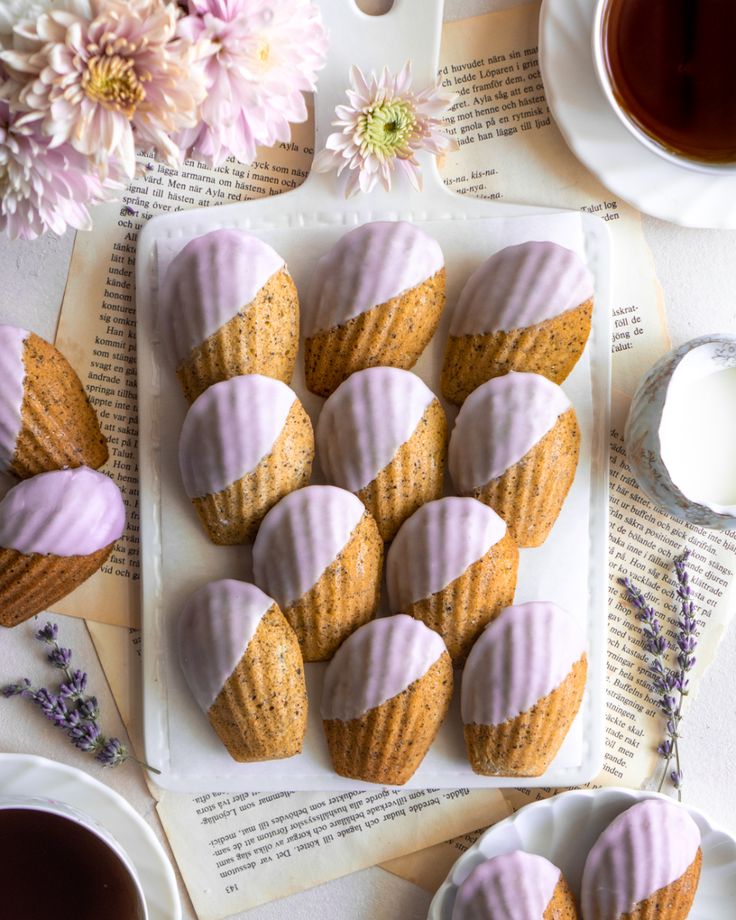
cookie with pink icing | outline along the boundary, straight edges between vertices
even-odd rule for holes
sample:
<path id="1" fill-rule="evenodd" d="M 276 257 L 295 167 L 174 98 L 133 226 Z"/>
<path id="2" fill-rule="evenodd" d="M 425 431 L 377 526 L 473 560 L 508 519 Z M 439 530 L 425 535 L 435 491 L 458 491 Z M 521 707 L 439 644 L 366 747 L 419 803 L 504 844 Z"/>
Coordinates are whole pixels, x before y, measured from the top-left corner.
<path id="1" fill-rule="evenodd" d="M 452 694 L 453 678 L 452 662 L 441 637 L 418 620 L 404 614 L 372 620 L 351 634 L 337 651 L 325 672 L 321 713 L 331 759 L 336 773 L 349 778 L 387 785 L 403 785 L 414 774 L 434 739 L 446 714 Z"/>
<path id="2" fill-rule="evenodd" d="M 489 621 L 514 601 L 519 555 L 517 546 L 505 523 L 492 509 L 471 497 L 447 497 L 425 504 L 403 523 L 392 543 L 387 555 L 387 587 L 391 610 L 414 616 L 441 635 L 456 666 L 463 663 L 472 644 Z"/>
<path id="3" fill-rule="evenodd" d="M 461 707 L 468 758 L 474 771 L 482 775 L 537 776 L 545 772 L 559 750 L 581 704 L 587 675 L 587 659 L 584 634 L 575 619 L 566 611 L 551 602 L 533 602 L 505 608 L 482 632 L 469 653 L 462 678 Z"/>
<path id="4" fill-rule="evenodd" d="M 403 521 L 424 502 L 440 497 L 442 493 L 446 448 L 447 426 L 444 412 L 438 400 L 420 378 L 408 371 L 389 367 L 374 367 L 353 373 L 325 402 L 318 421 L 316 434 L 318 455 L 328 481 L 357 495 L 376 521 L 383 540 L 390 540 Z"/>
<path id="5" fill-rule="evenodd" d="M 304 659 L 309 661 L 328 660 L 348 635 L 373 617 L 379 605 L 383 555 L 383 543 L 376 524 L 359 499 L 348 491 L 327 485 L 313 485 L 290 493 L 275 505 L 264 518 L 253 546 L 254 581 L 277 601 L 284 615 L 297 634 Z"/>
<path id="6" fill-rule="evenodd" d="M 85 466 L 98 468 L 108 460 L 108 447 L 97 418 L 78 376 L 66 359 L 55 347 L 30 331 L 14 326 L 0 325 L 0 471 L 24 478 L 49 470 Z"/>
<path id="7" fill-rule="evenodd" d="M 381 365 L 407 369 L 412 368 L 436 330 L 445 302 L 445 272 L 443 255 L 438 242 L 407 221 L 380 221 L 362 225 L 344 235 L 316 265 L 304 314 L 305 348 L 305 375 L 308 388 L 319 395 L 328 396 L 352 373 L 363 368 Z"/>
<path id="8" fill-rule="evenodd" d="M 541 856 L 518 850 L 488 859 L 476 866 L 459 886 L 453 907 L 452 920 L 543 920 L 578 920 L 579 916 L 572 893 L 560 869 Z"/>
<path id="9" fill-rule="evenodd" d="M 218 544 L 239 544 L 253 538 L 260 522 L 268 510 L 286 494 L 308 483 L 314 455 L 314 438 L 310 420 L 294 391 L 280 381 L 261 375 L 253 374 L 234 377 L 215 384 L 195 400 L 185 418 L 179 441 L 179 462 L 184 488 L 212 541 Z"/>
<path id="10" fill-rule="evenodd" d="M 452 312 L 441 378 L 442 394 L 451 401 L 460 405 L 472 391 L 485 381 L 513 370 L 540 373 L 559 384 L 564 381 L 582 355 L 590 333 L 593 304 L 593 278 L 585 263 L 575 252 L 550 241 L 529 241 L 502 249 L 483 262 L 468 279 Z"/>
<path id="11" fill-rule="evenodd" d="M 485 382 L 470 395 L 461 408 L 451 435 L 449 450 L 449 471 L 458 494 L 472 496 L 489 505 L 505 520 L 518 545 L 522 547 L 538 546 L 545 541 L 557 518 L 574 479 L 580 450 L 580 433 L 575 412 L 568 397 L 560 387 L 539 374 L 512 372 Z"/>
<path id="12" fill-rule="evenodd" d="M 239 762 L 259 761 L 290 757 L 301 752 L 307 721 L 307 701 L 303 662 L 296 637 L 274 600 L 254 585 L 231 579 L 208 582 L 189 597 L 179 617 L 177 637 L 181 667 L 194 698 L 233 759 Z"/>
<path id="13" fill-rule="evenodd" d="M 9 490 L 0 503 L 0 625 L 12 627 L 44 610 L 71 592 L 101 567 L 124 532 L 126 516 L 122 495 L 116 484 L 108 476 L 83 466 L 74 469 L 50 471 L 22 481 Z"/>
<path id="14" fill-rule="evenodd" d="M 651 798 L 637 803 L 618 815 L 604 830 L 588 854 L 583 873 L 581 889 L 581 905 L 585 920 L 683 920 L 688 917 L 697 891 L 702 863 L 701 838 L 698 826 L 683 806 L 663 798 Z"/>
<path id="15" fill-rule="evenodd" d="M 211 384 L 238 375 L 258 373 L 289 383 L 294 372 L 299 335 L 299 304 L 296 288 L 282 257 L 271 247 L 253 235 L 237 229 L 219 229 L 195 238 L 188 242 L 171 263 L 162 282 L 159 300 L 159 322 L 162 338 L 185 394 L 190 403 Z"/>

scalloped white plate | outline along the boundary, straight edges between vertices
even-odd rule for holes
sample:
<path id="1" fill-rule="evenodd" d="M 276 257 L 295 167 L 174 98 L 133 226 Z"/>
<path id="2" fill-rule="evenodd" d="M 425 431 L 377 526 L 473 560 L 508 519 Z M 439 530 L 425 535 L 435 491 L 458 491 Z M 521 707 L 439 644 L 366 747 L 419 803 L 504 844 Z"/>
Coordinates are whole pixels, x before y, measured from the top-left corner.
<path id="1" fill-rule="evenodd" d="M 84 772 L 67 765 L 33 755 L 0 753 L 0 792 L 7 795 L 30 796 L 41 796 L 54 799 L 72 806 L 92 818 L 107 830 L 120 845 L 135 868 L 143 890 L 150 920 L 181 920 L 181 907 L 174 872 L 164 851 L 152 830 L 139 814 L 116 792 Z"/>
<path id="2" fill-rule="evenodd" d="M 606 788 L 595 790 L 574 790 L 526 806 L 488 830 L 456 862 L 430 905 L 428 920 L 451 920 L 456 894 L 459 886 L 476 866 L 487 859 L 518 849 L 546 857 L 561 869 L 575 896 L 579 897 L 581 876 L 587 854 L 599 835 L 616 816 L 637 802 L 649 798 L 668 798 L 657 793 L 619 788 Z M 736 838 L 714 825 L 700 810 L 683 805 L 700 828 L 703 859 L 700 883 L 689 920 L 732 920 L 735 914 L 736 894 Z"/>
<path id="3" fill-rule="evenodd" d="M 703 173 L 665 160 L 636 140 L 611 109 L 595 74 L 592 53 L 592 32 L 595 0 L 544 0 L 541 11 L 539 36 L 540 64 L 547 100 L 559 128 L 570 149 L 600 181 L 615 194 L 649 215 L 689 227 L 736 228 L 736 175 L 721 176 Z"/>

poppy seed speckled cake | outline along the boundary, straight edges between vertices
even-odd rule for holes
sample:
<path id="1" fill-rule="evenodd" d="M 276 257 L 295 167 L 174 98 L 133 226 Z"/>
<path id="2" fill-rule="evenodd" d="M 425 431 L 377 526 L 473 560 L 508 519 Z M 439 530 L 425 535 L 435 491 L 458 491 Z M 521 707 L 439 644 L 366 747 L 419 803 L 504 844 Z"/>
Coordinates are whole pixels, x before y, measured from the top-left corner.
<path id="1" fill-rule="evenodd" d="M 444 412 L 438 400 L 420 378 L 408 371 L 387 367 L 375 367 L 356 372 L 340 385 L 324 404 L 318 421 L 316 435 L 319 458 L 327 479 L 332 483 L 356 494 L 376 521 L 383 540 L 390 540 L 404 520 L 426 501 L 441 497 L 446 453 L 447 424 Z"/>
<path id="2" fill-rule="evenodd" d="M 388 785 L 403 785 L 414 774 L 434 739 L 445 716 L 452 696 L 453 674 L 451 659 L 440 636 L 413 617 L 398 615 L 374 620 L 356 630 L 340 647 L 325 671 L 321 711 L 328 746 L 335 771 L 344 777 Z"/>
<path id="3" fill-rule="evenodd" d="M 232 758 L 240 763 L 292 757 L 301 751 L 307 723 L 307 701 L 303 662 L 296 637 L 274 601 L 254 585 L 230 579 L 209 582 L 190 596 L 183 609 L 178 622 L 178 644 L 181 667 L 194 697 Z"/>
<path id="4" fill-rule="evenodd" d="M 236 229 L 219 229 L 191 240 L 172 261 L 162 283 L 159 310 L 159 322 L 163 340 L 187 399 L 192 402 L 208 387 L 219 381 L 243 374 L 261 374 L 290 383 L 295 366 L 299 335 L 299 304 L 296 288 L 282 257 L 257 237 Z"/>
<path id="5" fill-rule="evenodd" d="M 576 621 L 567 611 L 550 602 L 533 602 L 505 608 L 483 631 L 469 653 L 462 678 L 461 709 L 468 757 L 474 771 L 478 774 L 527 777 L 542 775 L 556 755 L 581 705 L 587 674 L 587 660 L 584 635 Z"/>
<path id="6" fill-rule="evenodd" d="M 482 263 L 469 278 L 452 313 L 441 378 L 442 394 L 458 405 L 483 382 L 512 370 L 539 373 L 559 384 L 565 380 L 582 354 L 590 333 L 593 304 L 593 278 L 587 267 L 575 252 L 550 241 L 530 241 L 501 250 Z"/>
<path id="7" fill-rule="evenodd" d="M 333 486 L 313 485 L 293 492 L 285 497 L 268 512 L 259 529 L 253 548 L 254 581 L 267 593 L 275 599 L 298 637 L 305 661 L 317 661 L 330 658 L 348 635 L 373 617 L 379 604 L 383 554 L 383 543 L 376 524 L 359 499 L 350 492 Z"/>
<path id="8" fill-rule="evenodd" d="M 505 520 L 518 545 L 525 548 L 539 546 L 546 540 L 557 518 L 574 479 L 580 451 L 580 433 L 575 412 L 568 397 L 560 387 L 539 374 L 512 372 L 484 383 L 470 395 L 461 408 L 451 435 L 449 449 L 449 471 L 458 494 L 472 496 L 489 505 Z"/>
<path id="9" fill-rule="evenodd" d="M 689 915 L 698 886 L 702 862 L 700 829 L 685 808 L 669 800 L 652 798 L 639 802 L 618 815 L 604 830 L 588 854 L 583 873 L 581 889 L 581 904 L 585 920 L 685 920 Z"/>
<path id="10" fill-rule="evenodd" d="M 125 509 L 122 496 L 116 484 L 106 475 L 83 466 L 72 469 L 45 472 L 20 482 L 11 489 L 0 502 L 0 625 L 12 627 L 45 610 L 80 585 L 103 565 L 125 530 Z"/>
<path id="11" fill-rule="evenodd" d="M 28 330 L 0 324 L 0 470 L 24 479 L 39 473 L 56 469 L 85 466 L 98 468 L 108 460 L 108 447 L 94 410 L 75 371 L 58 349 Z"/>
<path id="12" fill-rule="evenodd" d="M 578 920 L 579 916 L 572 893 L 560 869 L 541 856 L 517 850 L 488 859 L 476 866 L 458 888 L 451 920 Z"/>
<path id="13" fill-rule="evenodd" d="M 365 224 L 345 234 L 316 265 L 304 314 L 306 384 L 312 392 L 326 397 L 352 373 L 367 367 L 382 365 L 409 369 L 414 365 L 436 330 L 445 302 L 445 277 L 444 258 L 438 242 L 407 221 L 381 221 Z"/>
<path id="14" fill-rule="evenodd" d="M 387 584 L 390 607 L 393 611 L 413 615 L 441 635 L 456 666 L 463 663 L 472 644 L 488 622 L 504 608 L 513 603 L 519 559 L 518 549 L 505 523 L 492 509 L 473 498 L 447 497 L 423 505 L 402 524 L 387 553 Z"/>
<path id="15" fill-rule="evenodd" d="M 314 438 L 310 420 L 294 391 L 280 381 L 262 375 L 252 374 L 234 377 L 210 386 L 190 407 L 182 427 L 179 445 L 179 462 L 184 487 L 211 540 L 218 544 L 239 544 L 253 538 L 260 522 L 268 510 L 286 494 L 308 483 L 314 455 Z"/>

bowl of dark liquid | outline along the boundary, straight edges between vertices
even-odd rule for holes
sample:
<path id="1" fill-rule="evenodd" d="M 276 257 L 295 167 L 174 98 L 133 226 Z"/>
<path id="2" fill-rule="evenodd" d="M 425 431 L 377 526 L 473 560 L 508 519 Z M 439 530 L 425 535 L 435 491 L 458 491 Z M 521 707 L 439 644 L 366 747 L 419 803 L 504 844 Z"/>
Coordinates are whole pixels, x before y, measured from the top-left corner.
<path id="1" fill-rule="evenodd" d="M 147 920 L 148 915 L 143 894 L 133 866 L 115 840 L 94 821 L 66 805 L 48 800 L 0 798 L 0 916 L 15 920 Z"/>
<path id="2" fill-rule="evenodd" d="M 625 126 L 640 142 L 658 154 L 681 165 L 705 172 L 718 173 L 736 172 L 736 63 L 732 57 L 736 37 L 736 0 L 598 0 L 593 33 L 593 56 L 598 78 L 611 106 Z"/>

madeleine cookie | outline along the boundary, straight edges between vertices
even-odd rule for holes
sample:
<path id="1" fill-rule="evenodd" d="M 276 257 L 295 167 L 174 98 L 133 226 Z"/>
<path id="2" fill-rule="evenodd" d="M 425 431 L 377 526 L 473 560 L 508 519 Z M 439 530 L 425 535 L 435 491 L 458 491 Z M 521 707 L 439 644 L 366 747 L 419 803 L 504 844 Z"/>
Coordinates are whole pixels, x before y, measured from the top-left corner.
<path id="1" fill-rule="evenodd" d="M 420 378 L 410 372 L 394 368 L 376 367 L 357 372 L 345 381 L 325 403 L 318 421 L 316 438 L 320 462 L 329 481 L 356 494 L 376 521 L 383 540 L 390 540 L 404 520 L 426 501 L 441 497 L 446 453 L 447 424 L 444 412 L 438 400 Z"/>
<path id="2" fill-rule="evenodd" d="M 701 838 L 698 826 L 685 809 L 676 803 L 660 798 L 640 801 L 617 816 L 602 833 L 588 854 L 583 872 L 581 890 L 581 905 L 585 920 L 685 920 L 689 915 L 698 886 L 702 861 Z"/>
<path id="3" fill-rule="evenodd" d="M 222 229 L 211 232 L 190 241 L 171 262 L 162 284 L 159 308 L 159 319 L 162 336 L 187 399 L 192 402 L 212 384 L 238 375 L 261 374 L 289 383 L 294 371 L 299 335 L 299 304 L 296 288 L 283 260 L 270 246 L 250 234 L 234 229 Z"/>
<path id="4" fill-rule="evenodd" d="M 451 920 L 578 920 L 579 916 L 572 893 L 561 871 L 544 857 L 518 850 L 488 859 L 476 866 L 458 888 Z"/>
<path id="5" fill-rule="evenodd" d="M 504 522 L 492 509 L 473 498 L 448 497 L 426 503 L 404 522 L 396 535 L 387 555 L 387 586 L 391 610 L 416 617 L 441 635 L 455 666 L 463 663 L 471 646 L 485 626 L 504 608 L 513 603 L 519 558 L 518 549 Z"/>
<path id="6" fill-rule="evenodd" d="M 102 466 L 108 460 L 108 447 L 94 410 L 76 373 L 66 359 L 55 347 L 31 332 L 14 326 L 0 324 L 0 471 L 12 473 L 22 479 L 50 470 L 84 466 L 95 468 Z"/>
<path id="7" fill-rule="evenodd" d="M 367 367 L 382 365 L 408 369 L 414 365 L 436 330 L 445 302 L 445 278 L 444 259 L 439 244 L 412 224 L 404 221 L 383 221 L 365 224 L 349 232 L 317 263 L 304 316 L 305 336 L 305 374 L 307 387 L 317 395 L 328 396 L 352 373 Z"/>
<path id="8" fill-rule="evenodd" d="M 253 548 L 254 581 L 277 601 L 284 615 L 296 633 L 305 661 L 327 660 L 351 632 L 372 618 L 379 604 L 383 553 L 383 543 L 376 524 L 359 499 L 350 492 L 331 486 L 314 485 L 292 492 L 271 509 L 260 526 Z"/>
<path id="9" fill-rule="evenodd" d="M 402 785 L 410 779 L 426 754 L 446 714 L 452 694 L 453 676 L 452 664 L 441 637 L 414 618 L 400 615 L 374 620 L 356 630 L 340 647 L 326 669 L 321 710 L 327 742 L 335 771 L 344 777 L 388 785 Z"/>
<path id="10" fill-rule="evenodd" d="M 45 610 L 80 585 L 103 565 L 125 528 L 125 508 L 120 490 L 109 477 L 86 467 L 42 473 L 15 485 L 0 502 L 0 626 L 12 627 Z"/>
<path id="11" fill-rule="evenodd" d="M 181 667 L 193 695 L 232 758 L 240 763 L 292 757 L 301 751 L 307 723 L 307 699 L 303 663 L 296 637 L 274 601 L 254 585 L 227 579 L 207 583 L 188 599 L 178 622 L 178 644 Z"/>
<path id="12" fill-rule="evenodd" d="M 575 252 L 552 242 L 531 241 L 505 248 L 485 261 L 469 278 L 452 313 L 441 378 L 442 393 L 450 401 L 459 404 L 484 381 L 513 370 L 539 373 L 558 384 L 564 381 L 580 358 L 589 336 L 593 306 L 593 279 L 585 264 Z"/>
<path id="13" fill-rule="evenodd" d="M 541 375 L 513 372 L 483 384 L 469 396 L 458 414 L 449 447 L 449 470 L 455 488 L 461 495 L 471 495 L 493 508 L 506 522 L 519 547 L 537 547 L 545 541 L 558 516 L 575 476 L 580 448 L 580 434 L 574 409 L 562 389 Z"/>
<path id="14" fill-rule="evenodd" d="M 478 774 L 528 777 L 542 775 L 554 759 L 580 707 L 587 675 L 587 660 L 583 633 L 571 615 L 553 603 L 534 602 L 507 608 L 485 628 L 469 653 L 462 678 L 461 707 L 468 758 L 474 771 Z"/>
<path id="15" fill-rule="evenodd" d="M 211 540 L 217 544 L 239 544 L 253 538 L 262 518 L 271 507 L 289 492 L 306 485 L 310 477 L 314 452 L 314 438 L 310 420 L 296 395 L 286 384 L 265 376 L 253 374 L 235 377 L 215 384 L 198 397 L 189 409 L 182 428 L 179 446 L 179 460 L 183 484 Z"/>

